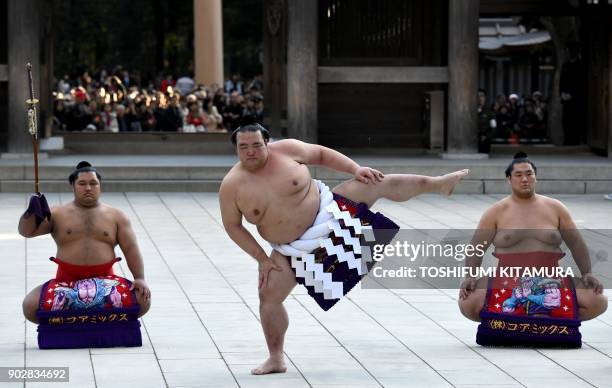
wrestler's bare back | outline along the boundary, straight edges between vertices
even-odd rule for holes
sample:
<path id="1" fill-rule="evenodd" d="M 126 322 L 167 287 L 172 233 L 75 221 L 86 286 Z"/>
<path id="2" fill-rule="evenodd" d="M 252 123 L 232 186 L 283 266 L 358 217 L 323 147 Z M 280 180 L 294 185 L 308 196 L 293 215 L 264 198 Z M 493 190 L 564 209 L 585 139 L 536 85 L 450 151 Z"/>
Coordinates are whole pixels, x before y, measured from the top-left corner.
<path id="1" fill-rule="evenodd" d="M 118 243 L 118 234 L 121 217 L 125 217 L 118 210 L 101 203 L 96 206 L 89 208 L 80 207 L 73 202 L 52 209 L 52 225 L 51 234 L 57 245 L 56 257 L 65 262 L 80 265 L 95 265 L 110 262 L 115 258 L 114 248 Z"/>
<path id="2" fill-rule="evenodd" d="M 559 201 L 536 193 L 531 201 L 518 203 L 511 195 L 497 203 L 488 210 L 486 215 L 496 232 L 493 243 L 498 253 L 538 251 L 558 251 L 563 239 L 560 232 L 562 205 Z"/>
<path id="3" fill-rule="evenodd" d="M 319 192 L 306 165 L 299 163 L 275 144 L 268 144 L 269 156 L 263 168 L 255 172 L 249 172 L 237 163 L 224 179 L 235 192 L 235 204 L 246 220 L 256 226 L 261 236 L 268 241 L 274 243 L 286 243 L 296 240 L 313 222 L 319 209 Z"/>

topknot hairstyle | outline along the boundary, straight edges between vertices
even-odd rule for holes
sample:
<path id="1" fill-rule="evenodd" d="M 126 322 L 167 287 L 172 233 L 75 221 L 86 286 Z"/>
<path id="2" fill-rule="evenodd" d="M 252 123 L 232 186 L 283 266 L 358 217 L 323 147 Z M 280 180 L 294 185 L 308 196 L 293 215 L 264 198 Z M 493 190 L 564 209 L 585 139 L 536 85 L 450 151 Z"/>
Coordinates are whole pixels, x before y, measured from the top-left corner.
<path id="1" fill-rule="evenodd" d="M 237 144 L 237 137 L 238 133 L 253 132 L 260 131 L 266 144 L 270 141 L 270 134 L 268 130 L 260 124 L 254 121 L 244 123 L 239 127 L 232 132 L 231 139 L 233 145 L 236 146 Z"/>
<path id="2" fill-rule="evenodd" d="M 537 168 L 534 162 L 529 159 L 528 158 L 526 153 L 522 151 L 518 151 L 514 156 L 512 161 L 510 162 L 505 171 L 505 175 L 507 178 L 511 176 L 515 164 L 525 163 L 529 163 L 532 167 L 534 171 L 534 172 L 537 176 Z"/>
<path id="3" fill-rule="evenodd" d="M 72 185 L 78 179 L 78 175 L 81 173 L 86 172 L 94 172 L 99 180 L 102 181 L 102 177 L 97 171 L 89 162 L 85 161 L 80 161 L 77 165 L 74 171 L 70 174 L 68 179 L 70 184 Z"/>

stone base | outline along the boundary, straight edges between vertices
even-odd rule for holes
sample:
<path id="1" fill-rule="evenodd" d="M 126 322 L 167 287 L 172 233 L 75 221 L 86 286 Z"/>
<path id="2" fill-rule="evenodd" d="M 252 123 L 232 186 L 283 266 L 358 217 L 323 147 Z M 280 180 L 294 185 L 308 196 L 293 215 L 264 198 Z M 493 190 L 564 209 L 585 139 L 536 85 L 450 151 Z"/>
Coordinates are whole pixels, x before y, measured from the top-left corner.
<path id="1" fill-rule="evenodd" d="M 232 155 L 236 152 L 230 141 L 230 134 L 225 132 L 184 133 L 168 132 L 68 132 L 64 131 L 56 134 L 63 137 L 63 148 L 68 153 L 88 155 L 92 154 L 141 155 L 216 155 L 225 154 Z"/>
<path id="2" fill-rule="evenodd" d="M 52 151 L 56 151 L 63 150 L 64 148 L 64 138 L 61 136 L 52 136 L 50 137 L 41 139 L 40 142 L 40 148 L 41 150 Z"/>
<path id="3" fill-rule="evenodd" d="M 482 160 L 489 159 L 489 155 L 484 153 L 450 153 L 446 152 L 448 153 L 441 153 L 440 156 L 442 159 L 449 160 Z"/>
<path id="4" fill-rule="evenodd" d="M 0 159 L 13 160 L 33 159 L 34 157 L 32 152 L 28 153 L 0 153 Z M 38 154 L 39 161 L 41 159 L 48 159 L 48 154 L 44 152 Z"/>

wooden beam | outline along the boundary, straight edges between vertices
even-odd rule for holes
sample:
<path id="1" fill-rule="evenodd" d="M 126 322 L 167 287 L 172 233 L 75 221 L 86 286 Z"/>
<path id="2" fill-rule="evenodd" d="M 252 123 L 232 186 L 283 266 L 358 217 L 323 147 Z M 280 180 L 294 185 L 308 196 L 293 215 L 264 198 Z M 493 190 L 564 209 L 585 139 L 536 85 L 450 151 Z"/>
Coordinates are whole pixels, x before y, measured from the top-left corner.
<path id="1" fill-rule="evenodd" d="M 580 11 L 578 7 L 572 6 L 568 0 L 514 0 L 510 1 L 506 0 L 480 0 L 480 15 L 485 17 L 490 16 L 495 16 L 538 15 L 559 16 L 564 15 L 568 16 L 577 15 Z M 599 0 L 603 2 L 608 0 Z"/>
<path id="2" fill-rule="evenodd" d="M 318 68 L 318 82 L 321 83 L 448 83 L 448 67 L 328 67 L 322 66 Z"/>
<path id="3" fill-rule="evenodd" d="M 0 82 L 4 82 L 8 81 L 8 65 L 0 65 Z"/>

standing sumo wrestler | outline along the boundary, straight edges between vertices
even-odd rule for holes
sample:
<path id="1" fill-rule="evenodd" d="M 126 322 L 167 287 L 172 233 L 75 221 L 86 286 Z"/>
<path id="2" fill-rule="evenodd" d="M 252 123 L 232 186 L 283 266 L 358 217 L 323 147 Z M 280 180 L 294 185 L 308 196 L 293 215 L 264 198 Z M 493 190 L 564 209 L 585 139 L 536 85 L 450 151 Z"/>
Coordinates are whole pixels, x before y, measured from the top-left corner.
<path id="1" fill-rule="evenodd" d="M 283 302 L 296 284 L 296 277 L 291 268 L 288 255 L 281 253 L 282 247 L 300 238 L 313 224 L 321 212 L 323 197 L 331 198 L 339 204 L 354 203 L 365 203 L 369 208 L 380 198 L 401 202 L 423 193 L 432 192 L 450 195 L 456 185 L 469 171 L 464 170 L 437 177 L 432 177 L 404 174 L 384 174 L 372 168 L 361 166 L 343 154 L 328 148 L 291 139 L 269 143 L 269 132 L 260 124 L 249 124 L 235 130 L 231 136 L 239 161 L 224 178 L 219 193 L 223 225 L 230 238 L 259 263 L 259 283 L 260 317 L 269 352 L 269 359 L 251 371 L 254 375 L 287 371 L 283 354 L 284 340 L 289 321 Z M 312 179 L 308 169 L 308 165 L 318 165 L 349 174 L 355 178 L 342 183 L 331 190 L 321 182 Z M 242 224 L 243 218 L 248 222 L 255 225 L 263 238 L 272 244 L 274 249 L 269 255 Z"/>

